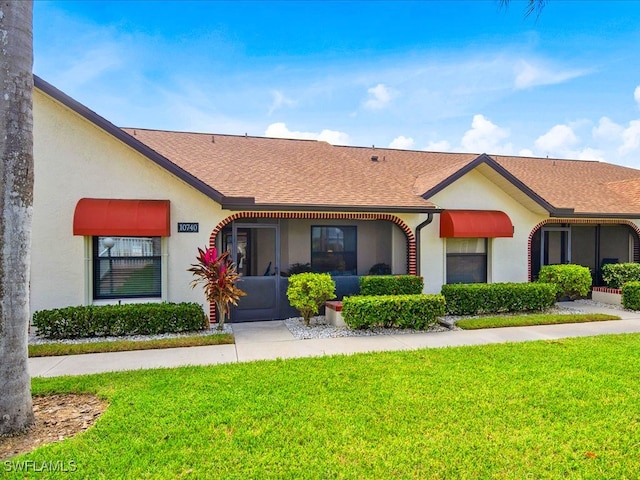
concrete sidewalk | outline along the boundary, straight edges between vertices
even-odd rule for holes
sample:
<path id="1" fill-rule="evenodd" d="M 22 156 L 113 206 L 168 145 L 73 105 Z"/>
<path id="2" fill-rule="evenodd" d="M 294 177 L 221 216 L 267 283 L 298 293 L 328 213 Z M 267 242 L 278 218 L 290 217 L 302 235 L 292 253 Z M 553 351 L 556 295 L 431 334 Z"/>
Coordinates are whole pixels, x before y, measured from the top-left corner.
<path id="1" fill-rule="evenodd" d="M 582 304 L 578 307 L 584 312 L 607 313 L 620 316 L 623 320 L 613 321 L 526 327 L 513 327 L 494 329 L 368 336 L 297 340 L 290 332 L 282 321 L 276 321 L 232 324 L 236 344 L 138 351 L 29 358 L 29 370 L 32 377 L 46 377 L 88 374 L 112 371 L 175 367 L 187 365 L 207 365 L 281 358 L 305 357 L 379 351 L 391 351 L 511 342 L 518 342 L 611 334 L 640 332 L 640 312 L 630 312 Z"/>

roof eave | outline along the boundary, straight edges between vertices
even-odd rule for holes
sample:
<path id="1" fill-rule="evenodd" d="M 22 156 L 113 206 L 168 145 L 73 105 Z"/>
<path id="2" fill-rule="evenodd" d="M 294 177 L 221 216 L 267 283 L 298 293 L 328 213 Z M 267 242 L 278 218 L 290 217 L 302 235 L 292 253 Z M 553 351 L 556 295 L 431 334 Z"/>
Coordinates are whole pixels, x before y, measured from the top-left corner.
<path id="1" fill-rule="evenodd" d="M 296 211 L 351 212 L 384 213 L 439 213 L 443 210 L 435 206 L 394 206 L 346 205 L 292 204 L 270 203 L 256 203 L 254 198 L 250 197 L 224 197 L 221 203 L 223 209 L 230 210 L 275 211 Z"/>
<path id="2" fill-rule="evenodd" d="M 90 109 L 34 74 L 34 87 L 51 97 L 86 119 L 98 127 L 124 143 L 128 146 L 190 185 L 197 190 L 219 203 L 221 203 L 224 196 L 218 191 L 178 166 L 165 157 L 138 140 Z"/>
<path id="3" fill-rule="evenodd" d="M 640 213 L 609 213 L 587 212 L 574 212 L 572 208 L 569 212 L 564 212 L 559 209 L 555 211 L 550 213 L 550 217 L 555 218 L 586 218 L 621 219 L 640 219 Z"/>

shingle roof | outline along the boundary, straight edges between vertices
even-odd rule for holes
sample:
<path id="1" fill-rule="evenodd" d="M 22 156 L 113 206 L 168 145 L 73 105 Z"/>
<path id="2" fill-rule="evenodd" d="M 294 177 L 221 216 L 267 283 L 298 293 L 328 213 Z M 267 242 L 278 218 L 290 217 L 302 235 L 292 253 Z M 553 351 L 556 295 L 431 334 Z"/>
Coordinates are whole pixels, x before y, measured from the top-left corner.
<path id="1" fill-rule="evenodd" d="M 124 130 L 138 140 L 211 186 L 226 197 L 253 197 L 257 206 L 305 206 L 309 207 L 385 209 L 426 211 L 435 208 L 434 204 L 423 198 L 420 191 L 414 190 L 414 183 L 419 174 L 451 161 L 472 160 L 477 155 L 444 154 L 356 147 L 337 147 L 321 141 L 280 139 L 246 136 L 175 132 L 128 128 Z"/>
<path id="2" fill-rule="evenodd" d="M 253 197 L 255 205 L 284 208 L 288 206 L 307 207 L 423 210 L 439 206 L 429 202 L 429 194 L 445 187 L 467 168 L 475 168 L 478 159 L 484 157 L 501 175 L 548 210 L 555 209 L 571 215 L 640 215 L 640 171 L 601 162 L 500 156 L 482 156 L 465 153 L 443 153 L 359 147 L 335 146 L 319 141 L 163 131 L 129 128 L 124 131 L 222 194 L 231 205 L 234 197 Z"/>
<path id="3" fill-rule="evenodd" d="M 602 214 L 606 215 L 627 214 L 636 215 L 640 213 L 640 170 L 596 161 L 589 161 L 493 156 L 491 157 L 503 167 L 556 208 L 573 208 L 576 214 Z"/>

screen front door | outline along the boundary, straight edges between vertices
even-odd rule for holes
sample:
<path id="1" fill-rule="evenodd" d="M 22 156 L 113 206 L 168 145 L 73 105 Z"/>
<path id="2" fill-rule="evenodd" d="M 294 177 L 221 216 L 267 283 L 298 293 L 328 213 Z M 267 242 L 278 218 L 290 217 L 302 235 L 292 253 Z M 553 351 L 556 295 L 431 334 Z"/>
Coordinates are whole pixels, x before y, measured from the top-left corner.
<path id="1" fill-rule="evenodd" d="M 225 247 L 235 253 L 234 261 L 241 278 L 237 286 L 247 294 L 239 299 L 238 306 L 233 308 L 231 314 L 231 321 L 237 322 L 271 320 L 278 318 L 279 304 L 279 235 L 278 224 L 243 224 L 234 222 L 231 233 L 225 236 Z"/>

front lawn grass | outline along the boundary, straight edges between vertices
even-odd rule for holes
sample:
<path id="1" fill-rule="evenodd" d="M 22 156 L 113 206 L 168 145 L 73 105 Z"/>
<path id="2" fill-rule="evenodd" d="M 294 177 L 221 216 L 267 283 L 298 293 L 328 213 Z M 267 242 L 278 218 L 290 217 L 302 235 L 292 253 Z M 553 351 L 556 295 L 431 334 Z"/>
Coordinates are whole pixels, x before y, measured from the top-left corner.
<path id="1" fill-rule="evenodd" d="M 86 392 L 106 397 L 111 405 L 93 427 L 81 435 L 10 460 L 14 462 L 73 462 L 78 470 L 71 475 L 78 478 L 106 479 L 119 478 L 154 479 L 181 478 L 250 479 L 524 479 L 623 479 L 640 478 L 640 334 L 628 334 L 561 340 L 310 358 L 54 378 L 34 378 L 33 393 Z M 42 478 L 42 472 L 4 472 L 10 478 Z M 46 477 L 68 478 L 70 473 L 59 472 Z"/>
<path id="2" fill-rule="evenodd" d="M 576 323 L 613 320 L 620 320 L 620 316 L 604 314 L 594 314 L 588 313 L 586 314 L 537 314 L 515 315 L 492 316 L 460 319 L 456 322 L 456 326 L 466 330 L 489 328 L 495 328 L 517 326 L 548 325 L 553 324 Z"/>
<path id="3" fill-rule="evenodd" d="M 56 356 L 93 353 L 116 352 L 124 351 L 171 348 L 212 345 L 230 344 L 234 343 L 234 335 L 221 333 L 220 334 L 200 335 L 183 336 L 171 338 L 166 338 L 147 340 L 119 340 L 71 344 L 61 343 L 53 343 L 29 345 L 28 349 L 30 357 Z"/>

